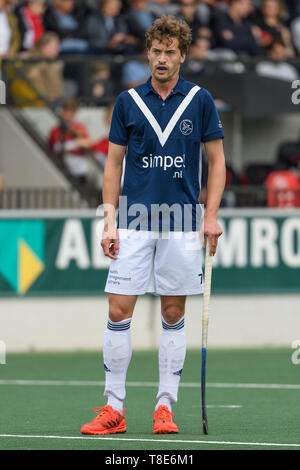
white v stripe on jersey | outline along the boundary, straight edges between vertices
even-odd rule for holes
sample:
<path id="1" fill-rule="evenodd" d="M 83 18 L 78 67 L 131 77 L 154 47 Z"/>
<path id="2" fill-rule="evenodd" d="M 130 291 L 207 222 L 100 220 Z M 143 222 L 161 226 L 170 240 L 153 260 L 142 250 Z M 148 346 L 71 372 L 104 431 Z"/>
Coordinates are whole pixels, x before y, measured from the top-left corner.
<path id="1" fill-rule="evenodd" d="M 150 110 L 136 91 L 136 90 L 132 88 L 128 92 L 131 96 L 148 121 L 151 125 L 157 136 L 162 147 L 164 146 L 175 126 L 181 116 L 192 100 L 196 93 L 200 90 L 200 86 L 194 86 L 183 100 L 173 115 L 163 133 L 160 126 Z"/>

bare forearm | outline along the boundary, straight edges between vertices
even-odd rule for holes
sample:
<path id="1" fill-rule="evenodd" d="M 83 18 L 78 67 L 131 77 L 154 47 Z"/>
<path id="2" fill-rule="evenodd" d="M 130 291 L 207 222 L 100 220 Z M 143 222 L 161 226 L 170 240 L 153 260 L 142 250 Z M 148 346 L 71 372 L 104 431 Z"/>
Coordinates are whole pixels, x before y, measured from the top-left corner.
<path id="1" fill-rule="evenodd" d="M 122 165 L 115 166 L 110 164 L 109 160 L 105 167 L 103 183 L 102 191 L 103 203 L 106 204 L 111 204 L 115 208 L 117 208 L 121 182 L 122 170 Z"/>
<path id="2" fill-rule="evenodd" d="M 224 155 L 223 144 L 221 140 L 215 140 L 217 141 L 208 142 L 205 146 L 208 159 L 208 172 L 207 193 L 206 216 L 208 217 L 217 218 L 218 211 L 221 201 L 225 185 L 226 176 L 225 157 Z"/>
<path id="3" fill-rule="evenodd" d="M 116 209 L 118 205 L 118 199 L 120 191 L 121 179 L 122 175 L 123 161 L 126 149 L 126 147 L 111 143 L 109 143 L 108 158 L 105 166 L 103 184 L 102 188 L 103 204 L 110 204 Z"/>
<path id="4" fill-rule="evenodd" d="M 125 147 L 109 142 L 108 158 L 105 167 L 102 192 L 104 209 L 105 227 L 106 232 L 109 229 L 114 228 L 115 224 L 115 210 L 118 206 L 118 201 L 120 190 L 123 163 L 126 147 Z"/>
<path id="5" fill-rule="evenodd" d="M 212 217 L 217 218 L 217 216 L 222 197 L 224 191 L 226 174 L 225 166 L 225 162 L 220 161 L 214 162 L 209 162 L 208 175 L 207 190 L 207 194 L 206 215 Z"/>
<path id="6" fill-rule="evenodd" d="M 210 255 L 214 255 L 217 249 L 218 239 L 222 234 L 222 229 L 219 224 L 217 218 L 218 212 L 224 189 L 226 176 L 225 159 L 222 140 L 218 139 L 205 144 L 206 151 L 208 159 L 208 172 L 207 195 L 207 199 L 206 210 L 204 218 L 203 231 L 204 236 L 203 243 L 204 247 L 206 247 L 207 237 L 209 241 L 209 248 Z"/>

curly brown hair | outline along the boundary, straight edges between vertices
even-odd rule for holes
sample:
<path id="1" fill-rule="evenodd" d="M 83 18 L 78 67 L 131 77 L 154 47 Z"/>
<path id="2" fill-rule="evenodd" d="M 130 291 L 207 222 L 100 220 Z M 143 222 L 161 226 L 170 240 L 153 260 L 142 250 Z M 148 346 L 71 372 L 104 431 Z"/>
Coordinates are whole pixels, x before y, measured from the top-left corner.
<path id="1" fill-rule="evenodd" d="M 179 48 L 182 55 L 187 54 L 188 49 L 190 45 L 192 39 L 192 35 L 191 30 L 187 23 L 184 20 L 178 19 L 171 15 L 163 15 L 163 16 L 155 20 L 151 26 L 146 33 L 146 48 L 149 50 L 151 47 L 153 40 L 157 40 L 160 42 L 167 40 L 170 45 L 173 38 L 177 38 L 179 43 Z"/>

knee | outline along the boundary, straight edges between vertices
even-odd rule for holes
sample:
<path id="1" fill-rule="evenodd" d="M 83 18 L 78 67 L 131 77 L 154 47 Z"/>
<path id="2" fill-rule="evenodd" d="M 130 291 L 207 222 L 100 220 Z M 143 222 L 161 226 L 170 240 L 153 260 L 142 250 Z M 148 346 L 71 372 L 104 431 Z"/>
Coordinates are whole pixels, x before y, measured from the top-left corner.
<path id="1" fill-rule="evenodd" d="M 128 318 L 131 318 L 132 314 L 128 312 L 126 308 L 119 304 L 111 304 L 109 308 L 109 319 L 114 322 L 119 322 Z"/>
<path id="2" fill-rule="evenodd" d="M 178 322 L 184 315 L 184 312 L 179 306 L 170 304 L 170 305 L 165 307 L 164 312 L 163 310 L 162 315 L 165 321 L 169 324 L 174 324 Z"/>

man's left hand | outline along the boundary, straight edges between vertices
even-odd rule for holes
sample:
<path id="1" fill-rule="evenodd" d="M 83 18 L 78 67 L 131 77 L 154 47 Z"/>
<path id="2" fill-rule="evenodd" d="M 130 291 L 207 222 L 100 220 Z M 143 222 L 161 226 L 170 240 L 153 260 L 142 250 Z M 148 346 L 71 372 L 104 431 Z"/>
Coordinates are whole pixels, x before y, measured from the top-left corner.
<path id="1" fill-rule="evenodd" d="M 206 248 L 207 239 L 208 237 L 210 250 L 209 253 L 211 256 L 215 255 L 218 243 L 218 238 L 222 235 L 223 231 L 216 218 L 204 217 L 204 221 L 201 230 L 201 236 L 203 244 L 203 247 Z"/>

